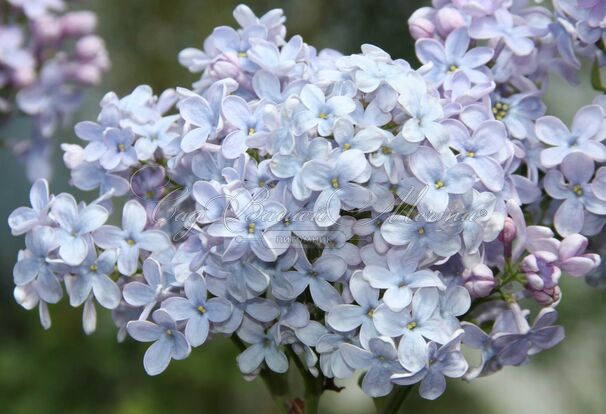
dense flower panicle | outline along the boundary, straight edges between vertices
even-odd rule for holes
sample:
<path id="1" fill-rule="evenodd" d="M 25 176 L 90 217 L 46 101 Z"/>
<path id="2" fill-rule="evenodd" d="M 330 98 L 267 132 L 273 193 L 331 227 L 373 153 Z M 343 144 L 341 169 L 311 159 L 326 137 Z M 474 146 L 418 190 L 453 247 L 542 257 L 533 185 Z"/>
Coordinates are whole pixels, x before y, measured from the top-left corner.
<path id="1" fill-rule="evenodd" d="M 7 121 L 23 115 L 31 119 L 32 128 L 31 137 L 17 139 L 6 143 L 25 163 L 28 178 L 32 181 L 38 178 L 48 178 L 52 172 L 49 160 L 52 147 L 51 139 L 56 131 L 81 105 L 84 89 L 99 83 L 103 74 L 110 65 L 103 40 L 95 35 L 96 15 L 89 11 L 69 11 L 65 0 L 9 0 L 0 14 L 0 121 Z"/>
<path id="2" fill-rule="evenodd" d="M 25 234 L 26 248 L 20 252 L 14 271 L 15 297 L 27 309 L 39 307 L 43 327 L 51 326 L 47 304 L 59 302 L 65 290 L 73 307 L 85 303 L 85 332 L 94 331 L 94 301 L 112 310 L 120 336 L 153 343 L 144 356 L 144 367 L 151 376 L 163 372 L 172 359 L 182 359 L 217 335 L 235 335 L 246 347 L 236 362 L 247 378 L 265 371 L 286 372 L 294 354 L 313 377 L 348 378 L 359 368 L 366 371 L 361 388 L 372 397 L 386 396 L 395 386 L 419 383 L 422 397 L 434 400 L 445 391 L 445 377 L 472 378 L 526 362 L 529 357 L 562 341 L 564 328 L 555 325 L 562 277 L 582 277 L 600 265 L 600 256 L 586 251 L 589 239 L 606 223 L 606 173 L 595 164 L 606 160 L 603 101 L 580 109 L 570 129 L 547 112 L 542 100 L 548 67 L 568 73 L 575 68 L 557 31 L 564 17 L 522 2 L 442 0 L 413 14 L 410 23 L 422 67 L 417 70 L 375 46 L 363 45 L 359 54 L 344 56 L 333 50 L 318 51 L 297 36 L 287 39 L 281 9 L 257 17 L 243 4 L 233 12 L 241 28 L 219 27 L 205 40 L 203 49 L 185 49 L 179 56 L 180 63 L 202 76 L 192 89 L 167 90 L 158 96 L 145 84 L 123 98 L 109 92 L 102 100 L 98 120 L 78 123 L 74 129 L 83 145 L 63 145 L 72 183 L 77 189 L 98 191 L 99 198 L 87 205 L 66 194 L 50 195 L 45 180 L 36 181 L 31 191 L 31 207 L 20 207 L 8 219 L 14 235 Z M 462 344 L 482 350 L 481 365 L 470 368 L 460 349 Z M 531 326 L 526 305 L 533 302 L 541 308 Z M 585 1 L 589 25 L 601 11 Z M 121 213 L 112 208 L 115 197 L 127 199 Z M 545 212 L 533 221 L 521 208 Z M 118 216 L 121 226 L 106 224 L 110 214 Z"/>

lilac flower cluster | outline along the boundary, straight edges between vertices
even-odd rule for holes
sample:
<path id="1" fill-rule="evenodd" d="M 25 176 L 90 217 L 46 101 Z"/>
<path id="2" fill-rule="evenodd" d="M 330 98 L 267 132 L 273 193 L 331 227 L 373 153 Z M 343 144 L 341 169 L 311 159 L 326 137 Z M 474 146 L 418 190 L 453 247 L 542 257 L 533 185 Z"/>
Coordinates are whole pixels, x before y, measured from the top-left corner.
<path id="1" fill-rule="evenodd" d="M 219 27 L 204 41 L 204 49 L 185 49 L 179 56 L 181 63 L 202 76 L 192 89 L 167 90 L 157 97 L 148 86 L 139 86 L 128 96 L 105 95 L 97 121 L 77 123 L 75 130 L 83 145 L 64 145 L 64 159 L 76 189 L 99 191 L 99 198 L 90 204 L 78 203 L 69 194 L 49 195 L 45 181 L 36 181 L 31 192 L 32 207 L 18 208 L 8 219 L 14 235 L 26 234 L 26 245 L 14 269 L 15 297 L 25 308 L 39 308 L 43 326 L 50 327 L 48 305 L 61 300 L 64 286 L 72 306 L 84 305 L 84 331 L 95 330 L 95 302 L 112 311 L 120 336 L 151 343 L 144 357 L 145 371 L 154 376 L 216 336 L 229 335 L 244 348 L 236 362 L 246 377 L 287 371 L 292 363 L 325 386 L 327 378 L 343 379 L 363 369 L 362 389 L 373 398 L 388 395 L 396 386 L 420 383 L 420 396 L 433 400 L 445 392 L 445 377 L 472 378 L 526 362 L 529 357 L 562 341 L 564 329 L 556 324 L 561 275 L 581 277 L 600 265 L 600 256 L 586 252 L 588 237 L 603 226 L 606 215 L 606 174 L 594 164 L 604 160 L 604 108 L 594 104 L 581 109 L 570 130 L 556 118 L 546 116 L 542 96 L 547 67 L 564 68 L 565 62 L 546 23 L 552 16 L 541 9 L 527 9 L 517 1 L 436 1 L 436 8 L 420 10 L 411 20 L 411 31 L 418 36 L 417 53 L 424 66 L 417 70 L 375 46 L 363 45 L 360 54 L 345 56 L 333 50 L 318 51 L 297 36 L 287 39 L 282 10 L 273 10 L 258 18 L 242 4 L 233 13 L 241 28 Z M 471 369 L 461 350 L 461 344 L 482 350 L 482 364 Z M 125 199 L 120 226 L 106 224 L 116 196 Z M 531 326 L 528 308 L 541 308 Z"/>
<path id="2" fill-rule="evenodd" d="M 28 178 L 32 181 L 38 178 L 49 178 L 51 171 L 49 159 L 52 148 L 51 138 L 61 123 L 81 106 L 83 88 L 98 84 L 104 71 L 108 70 L 109 62 L 103 40 L 94 34 L 97 19 L 94 13 L 87 11 L 66 11 L 66 3 L 62 0 L 8 0 L 0 7 L 0 122 L 5 123 L 21 116 L 31 118 L 31 137 L 8 141 L 4 143 L 25 162 Z"/>

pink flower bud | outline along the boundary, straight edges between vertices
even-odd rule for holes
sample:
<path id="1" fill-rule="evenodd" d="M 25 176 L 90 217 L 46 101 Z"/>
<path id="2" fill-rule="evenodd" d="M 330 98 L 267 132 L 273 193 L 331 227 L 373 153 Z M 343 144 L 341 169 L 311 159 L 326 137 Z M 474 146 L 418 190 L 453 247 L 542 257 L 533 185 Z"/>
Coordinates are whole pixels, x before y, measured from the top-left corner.
<path id="1" fill-rule="evenodd" d="M 36 75 L 34 69 L 29 67 L 22 67 L 15 71 L 11 75 L 11 81 L 17 88 L 21 88 L 32 84 L 36 79 Z"/>
<path id="2" fill-rule="evenodd" d="M 496 284 L 492 270 L 487 266 L 483 264 L 478 264 L 471 269 L 471 271 L 467 271 L 463 273 L 464 285 L 472 297 L 477 298 L 489 296 Z"/>
<path id="3" fill-rule="evenodd" d="M 535 290 L 531 291 L 533 297 L 538 304 L 545 306 L 556 305 L 560 301 L 561 297 L 561 292 L 560 287 L 556 285 L 556 287 L 539 290 Z"/>
<path id="4" fill-rule="evenodd" d="M 76 55 L 80 58 L 85 60 L 89 60 L 94 58 L 101 52 L 105 51 L 105 44 L 103 40 L 97 36 L 91 35 L 82 38 L 78 40 L 75 46 Z"/>
<path id="5" fill-rule="evenodd" d="M 446 37 L 453 31 L 458 28 L 466 25 L 466 22 L 462 14 L 456 9 L 452 7 L 444 7 L 437 12 L 435 18 L 435 25 L 438 32 L 442 37 Z"/>
<path id="6" fill-rule="evenodd" d="M 47 44 L 55 42 L 61 37 L 61 26 L 59 22 L 56 18 L 49 16 L 45 16 L 34 20 L 32 28 L 32 32 L 36 41 L 43 44 Z"/>
<path id="7" fill-rule="evenodd" d="M 65 14 L 60 20 L 61 27 L 63 35 L 70 37 L 75 37 L 91 34 L 95 28 L 97 23 L 97 19 L 94 13 L 87 11 L 77 11 Z"/>
<path id="8" fill-rule="evenodd" d="M 100 68 L 93 64 L 76 64 L 70 72 L 70 74 L 74 81 L 84 85 L 94 85 L 98 84 L 101 80 L 101 72 Z"/>
<path id="9" fill-rule="evenodd" d="M 515 238 L 516 238 L 517 234 L 517 229 L 515 224 L 513 220 L 508 216 L 505 220 L 503 229 L 499 235 L 499 240 L 505 243 L 512 243 Z"/>
<path id="10" fill-rule="evenodd" d="M 408 20 L 409 31 L 414 39 L 429 38 L 433 37 L 435 33 L 435 25 L 433 21 L 435 13 L 435 10 L 429 7 L 424 7 L 415 11 Z"/>

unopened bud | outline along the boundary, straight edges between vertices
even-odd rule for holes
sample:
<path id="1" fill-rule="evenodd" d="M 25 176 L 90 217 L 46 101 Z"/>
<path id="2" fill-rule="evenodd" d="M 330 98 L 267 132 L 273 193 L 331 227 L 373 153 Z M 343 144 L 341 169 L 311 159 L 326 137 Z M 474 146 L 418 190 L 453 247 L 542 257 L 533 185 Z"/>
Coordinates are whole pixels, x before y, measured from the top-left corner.
<path id="1" fill-rule="evenodd" d="M 512 243 L 515 238 L 516 238 L 517 234 L 517 229 L 515 224 L 513 220 L 508 216 L 505 220 L 503 229 L 499 235 L 499 240 L 505 243 Z"/>
<path id="2" fill-rule="evenodd" d="M 487 266 L 483 264 L 478 264 L 471 269 L 471 271 L 467 271 L 463 273 L 464 285 L 472 297 L 479 298 L 488 296 L 494 288 L 496 283 L 492 270 Z"/>
<path id="3" fill-rule="evenodd" d="M 70 37 L 82 36 L 92 33 L 95 28 L 97 23 L 97 19 L 94 13 L 87 11 L 78 11 L 65 14 L 60 20 L 61 27 L 63 35 Z"/>
<path id="4" fill-rule="evenodd" d="M 435 12 L 432 8 L 427 7 L 423 7 L 415 11 L 411 16 L 408 21 L 409 30 L 413 39 L 429 38 L 433 37 L 436 29 L 433 20 Z"/>
<path id="5" fill-rule="evenodd" d="M 444 7 L 437 12 L 435 16 L 435 26 L 438 32 L 442 37 L 446 37 L 453 31 L 461 27 L 467 26 L 465 20 L 461 13 L 456 9 L 452 7 Z"/>

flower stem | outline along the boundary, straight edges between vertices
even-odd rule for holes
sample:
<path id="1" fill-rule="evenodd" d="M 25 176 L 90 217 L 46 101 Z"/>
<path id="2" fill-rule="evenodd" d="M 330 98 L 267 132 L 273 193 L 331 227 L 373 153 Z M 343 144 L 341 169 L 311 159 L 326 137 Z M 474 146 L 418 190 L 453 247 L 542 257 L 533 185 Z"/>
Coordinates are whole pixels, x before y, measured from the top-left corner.
<path id="1" fill-rule="evenodd" d="M 414 384 L 409 386 L 398 386 L 387 396 L 379 399 L 375 399 L 375 403 L 378 414 L 394 414 L 398 412 L 410 393 L 414 387 Z"/>
<path id="2" fill-rule="evenodd" d="M 318 378 L 314 377 L 304 365 L 298 355 L 293 351 L 291 347 L 288 347 L 286 352 L 290 360 L 294 362 L 303 379 L 304 385 L 304 414 L 317 414 L 318 412 L 320 398 L 323 391 L 323 378 L 321 374 L 319 374 Z"/>
<path id="3" fill-rule="evenodd" d="M 290 409 L 289 398 L 289 386 L 286 375 L 274 373 L 266 368 L 262 368 L 259 374 L 260 377 L 266 386 L 274 402 L 279 408 L 281 412 L 288 413 Z M 242 352 L 246 347 L 240 339 L 234 335 L 231 339 Z"/>

